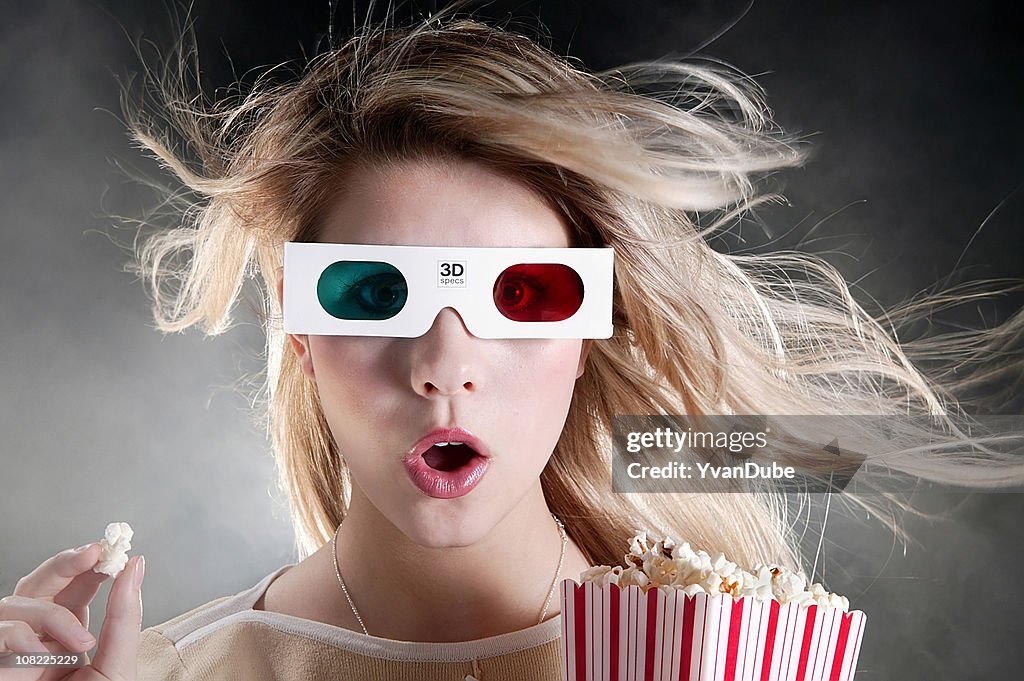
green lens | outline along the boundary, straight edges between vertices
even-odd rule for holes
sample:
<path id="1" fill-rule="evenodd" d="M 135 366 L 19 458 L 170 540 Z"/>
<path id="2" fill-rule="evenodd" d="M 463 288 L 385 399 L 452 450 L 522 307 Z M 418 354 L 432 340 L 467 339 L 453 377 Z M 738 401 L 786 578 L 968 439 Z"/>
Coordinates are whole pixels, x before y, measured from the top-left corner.
<path id="1" fill-rule="evenodd" d="M 405 305 L 408 293 L 406 279 L 392 264 L 373 261 L 338 261 L 325 268 L 318 281 L 317 288 L 318 300 L 325 311 L 336 318 L 350 320 L 384 320 L 395 316 Z"/>

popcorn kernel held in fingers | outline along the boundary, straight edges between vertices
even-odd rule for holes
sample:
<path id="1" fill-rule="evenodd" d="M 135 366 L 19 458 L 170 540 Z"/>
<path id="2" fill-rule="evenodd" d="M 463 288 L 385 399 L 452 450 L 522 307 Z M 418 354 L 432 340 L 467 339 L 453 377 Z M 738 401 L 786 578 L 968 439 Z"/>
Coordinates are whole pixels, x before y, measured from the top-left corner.
<path id="1" fill-rule="evenodd" d="M 131 546 L 130 542 L 134 533 L 129 524 L 125 522 L 115 522 L 107 525 L 103 538 L 100 543 L 101 549 L 100 560 L 93 569 L 94 572 L 101 573 L 114 577 L 124 569 L 128 559 L 127 553 Z"/>

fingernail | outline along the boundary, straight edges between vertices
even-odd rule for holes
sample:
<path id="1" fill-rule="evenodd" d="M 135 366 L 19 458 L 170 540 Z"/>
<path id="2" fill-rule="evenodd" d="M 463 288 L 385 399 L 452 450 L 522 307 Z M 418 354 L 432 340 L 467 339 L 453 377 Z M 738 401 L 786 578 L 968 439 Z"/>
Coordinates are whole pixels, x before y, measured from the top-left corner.
<path id="1" fill-rule="evenodd" d="M 135 565 L 132 577 L 132 587 L 137 590 L 140 588 L 143 580 L 145 569 L 145 557 L 140 555 Z"/>
<path id="2" fill-rule="evenodd" d="M 93 542 L 88 544 L 84 545 L 74 549 L 74 552 L 81 552 L 86 550 L 93 546 Z"/>
<path id="3" fill-rule="evenodd" d="M 79 640 L 84 644 L 91 646 L 95 644 L 95 638 L 87 631 L 80 633 Z"/>

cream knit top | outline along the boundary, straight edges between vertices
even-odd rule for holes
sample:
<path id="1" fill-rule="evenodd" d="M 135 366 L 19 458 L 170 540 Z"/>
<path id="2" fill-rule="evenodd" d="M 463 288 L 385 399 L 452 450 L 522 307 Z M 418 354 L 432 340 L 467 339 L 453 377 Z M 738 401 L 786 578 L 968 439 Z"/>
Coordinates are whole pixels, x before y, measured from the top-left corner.
<path id="1" fill-rule="evenodd" d="M 139 681 L 201 680 L 408 681 L 479 681 L 561 681 L 560 616 L 526 629 L 478 640 L 449 643 L 404 642 L 380 638 L 289 615 L 252 609 L 274 578 L 292 565 L 287 565 L 268 575 L 253 587 L 234 595 L 217 599 L 142 632 L 139 656 Z"/>

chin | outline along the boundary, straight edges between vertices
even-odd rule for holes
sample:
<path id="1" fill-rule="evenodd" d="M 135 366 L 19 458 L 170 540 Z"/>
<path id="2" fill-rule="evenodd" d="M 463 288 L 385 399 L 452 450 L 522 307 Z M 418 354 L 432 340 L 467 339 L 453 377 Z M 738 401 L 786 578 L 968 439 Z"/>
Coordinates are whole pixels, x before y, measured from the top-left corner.
<path id="1" fill-rule="evenodd" d="M 414 511 L 411 516 L 406 516 L 397 526 L 415 545 L 433 549 L 469 547 L 476 544 L 485 538 L 497 523 L 497 517 L 491 522 L 492 514 L 482 509 L 456 508 L 448 501 L 442 502 L 444 508 L 422 508 L 439 505 L 436 500 L 428 500 L 427 504 L 420 505 L 419 512 Z"/>

